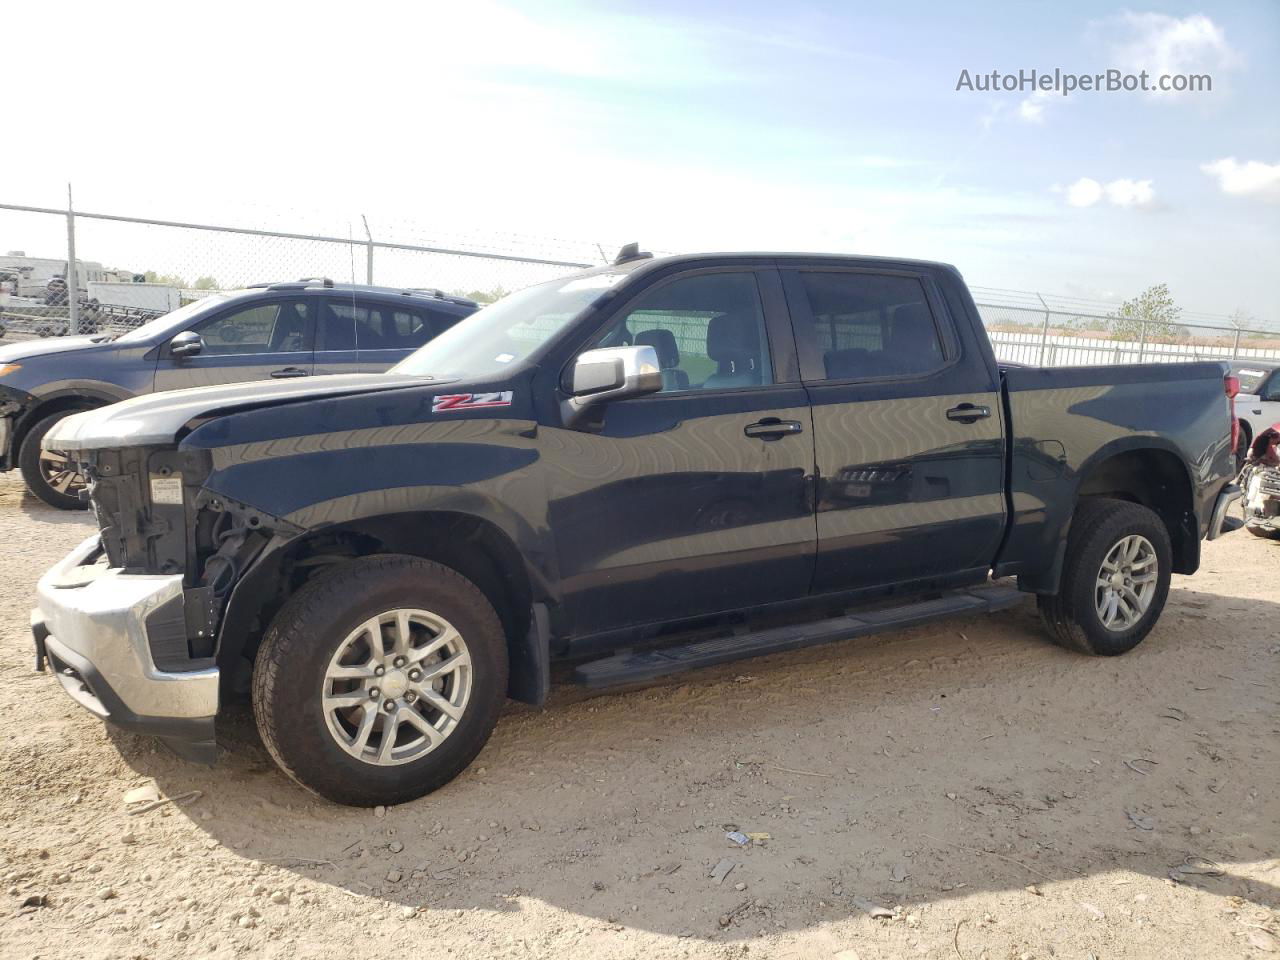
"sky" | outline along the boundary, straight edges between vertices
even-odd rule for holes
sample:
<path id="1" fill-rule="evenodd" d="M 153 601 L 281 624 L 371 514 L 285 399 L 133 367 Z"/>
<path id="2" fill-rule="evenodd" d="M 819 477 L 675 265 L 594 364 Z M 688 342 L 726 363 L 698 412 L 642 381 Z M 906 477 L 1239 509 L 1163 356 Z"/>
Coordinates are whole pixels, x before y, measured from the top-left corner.
<path id="1" fill-rule="evenodd" d="M 1164 282 L 1187 311 L 1243 315 L 1280 326 L 1275 266 L 1280 262 L 1280 2 L 1132 5 L 1103 2 L 942 3 L 540 2 L 244 4 L 232 0 L 213 6 L 126 3 L 60 4 L 28 42 L 5 41 L 4 62 L 24 122 L 0 154 L 0 202 L 58 207 L 72 182 L 79 209 L 169 219 L 363 236 L 362 213 L 380 239 L 561 251 L 636 240 L 655 250 L 817 250 L 940 259 L 957 265 L 970 284 L 1114 300 Z M 1209 92 L 1048 92 L 958 89 L 962 76 L 1056 69 L 1071 73 L 1209 74 Z M 0 247 L 59 257 L 59 230 L 0 211 Z M 79 238 L 79 256 L 106 262 L 140 255 L 110 234 Z"/>

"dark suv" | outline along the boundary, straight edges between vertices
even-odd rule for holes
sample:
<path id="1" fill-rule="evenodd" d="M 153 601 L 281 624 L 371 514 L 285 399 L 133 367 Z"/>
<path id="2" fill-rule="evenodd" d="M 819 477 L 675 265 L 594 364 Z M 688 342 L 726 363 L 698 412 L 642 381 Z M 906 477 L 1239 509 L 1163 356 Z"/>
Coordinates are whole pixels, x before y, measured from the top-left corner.
<path id="1" fill-rule="evenodd" d="M 55 423 L 69 414 L 152 392 L 253 380 L 297 378 L 317 374 L 382 372 L 478 308 L 474 301 L 426 289 L 400 289 L 345 284 L 319 279 L 259 285 L 239 292 L 212 294 L 126 333 L 31 341 L 0 348 L 0 472 L 19 467 L 30 490 L 48 504 L 65 509 L 80 507 L 81 480 L 73 465 L 54 451 L 41 451 L 41 439 Z"/>

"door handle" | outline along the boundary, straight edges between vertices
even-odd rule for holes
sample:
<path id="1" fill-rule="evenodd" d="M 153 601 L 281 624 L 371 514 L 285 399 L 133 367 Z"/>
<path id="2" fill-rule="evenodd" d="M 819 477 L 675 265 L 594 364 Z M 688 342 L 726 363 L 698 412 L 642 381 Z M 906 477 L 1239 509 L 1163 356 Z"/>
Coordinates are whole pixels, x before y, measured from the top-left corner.
<path id="1" fill-rule="evenodd" d="M 969 424 L 991 416 L 991 409 L 985 405 L 976 405 L 972 403 L 964 402 L 946 411 L 947 419 L 958 422 Z"/>
<path id="2" fill-rule="evenodd" d="M 747 437 L 768 440 L 776 440 L 788 435 L 801 433 L 804 429 L 800 421 L 790 420 L 782 420 L 770 417 L 748 425 L 744 429 L 744 433 Z"/>
<path id="3" fill-rule="evenodd" d="M 308 375 L 308 371 L 302 368 L 294 367 L 287 367 L 271 372 L 270 377 L 279 379 L 303 377 Z"/>

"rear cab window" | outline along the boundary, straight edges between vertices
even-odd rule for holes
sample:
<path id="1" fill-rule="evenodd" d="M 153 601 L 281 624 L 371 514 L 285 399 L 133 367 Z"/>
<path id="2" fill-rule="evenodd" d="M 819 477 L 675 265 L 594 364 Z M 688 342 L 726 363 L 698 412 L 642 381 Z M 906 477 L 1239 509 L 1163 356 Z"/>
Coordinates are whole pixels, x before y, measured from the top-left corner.
<path id="1" fill-rule="evenodd" d="M 924 377 L 945 367 L 950 353 L 922 278 L 918 276 L 817 269 L 789 270 L 787 285 L 798 337 L 808 349 L 803 349 L 805 380 L 869 380 Z"/>

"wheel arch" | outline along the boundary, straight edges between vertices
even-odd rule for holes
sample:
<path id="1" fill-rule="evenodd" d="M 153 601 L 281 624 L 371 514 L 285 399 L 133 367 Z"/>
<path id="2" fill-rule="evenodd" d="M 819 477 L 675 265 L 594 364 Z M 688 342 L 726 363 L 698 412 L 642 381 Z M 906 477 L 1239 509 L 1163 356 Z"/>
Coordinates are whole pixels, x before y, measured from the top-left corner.
<path id="1" fill-rule="evenodd" d="M 85 387 L 64 390 L 48 394 L 37 395 L 36 402 L 28 407 L 14 425 L 14 432 L 10 446 L 16 455 L 32 426 L 54 413 L 63 412 L 76 412 L 93 409 L 127 399 L 94 387 Z"/>
<path id="2" fill-rule="evenodd" d="M 1240 441 L 1242 446 L 1247 450 L 1251 444 L 1254 437 L 1255 432 L 1250 420 L 1246 417 L 1241 417 L 1237 417 L 1240 428 Z"/>
<path id="3" fill-rule="evenodd" d="M 216 659 L 225 676 L 236 677 L 253 658 L 262 635 L 280 607 L 318 571 L 361 557 L 392 553 L 432 560 L 454 569 L 477 586 L 494 607 L 503 626 L 513 670 L 510 692 L 525 700 L 513 665 L 524 662 L 527 644 L 548 642 L 545 629 L 535 622 L 534 604 L 548 600 L 513 539 L 492 520 L 473 514 L 441 510 L 368 516 L 311 530 L 270 550 L 251 566 L 232 591 L 222 620 Z"/>
<path id="4" fill-rule="evenodd" d="M 1196 490 L 1186 458 L 1172 443 L 1159 437 L 1129 436 L 1105 445 L 1084 461 L 1079 469 L 1066 477 L 1045 499 L 1048 511 L 1034 548 L 1044 560 L 1017 571 L 1020 589 L 1044 595 L 1058 594 L 1071 524 L 1083 500 L 1105 497 L 1141 504 L 1157 513 L 1170 535 L 1174 572 L 1190 574 L 1198 570 L 1200 554 L 1200 529 L 1196 506 Z"/>
<path id="5" fill-rule="evenodd" d="M 1174 450 L 1162 446 L 1148 445 L 1104 453 L 1081 470 L 1074 503 L 1090 497 L 1106 497 L 1132 502 L 1148 508 L 1158 515 L 1169 533 L 1173 559 L 1173 573 L 1193 574 L 1199 566 L 1200 549 L 1199 522 L 1195 508 L 1194 485 L 1185 459 Z"/>

